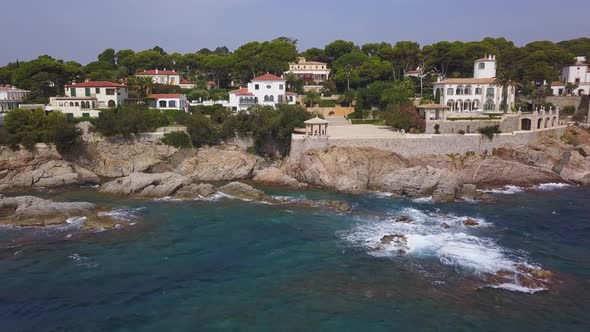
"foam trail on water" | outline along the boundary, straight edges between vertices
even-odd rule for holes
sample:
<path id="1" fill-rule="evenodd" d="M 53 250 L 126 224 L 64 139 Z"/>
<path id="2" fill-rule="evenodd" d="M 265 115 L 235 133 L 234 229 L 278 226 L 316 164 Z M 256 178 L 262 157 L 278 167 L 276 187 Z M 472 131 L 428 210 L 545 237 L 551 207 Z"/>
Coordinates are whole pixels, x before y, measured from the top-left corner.
<path id="1" fill-rule="evenodd" d="M 412 218 L 411 222 L 396 222 L 395 218 L 383 218 L 373 221 L 362 221 L 351 230 L 340 234 L 343 239 L 351 244 L 365 249 L 368 254 L 377 257 L 399 257 L 400 253 L 422 258 L 435 257 L 442 264 L 453 267 L 477 277 L 483 277 L 487 275 L 493 275 L 502 270 L 521 275 L 517 268 L 520 264 L 531 267 L 521 255 L 504 248 L 491 239 L 483 237 L 477 235 L 477 229 L 483 227 L 489 227 L 493 225 L 483 219 L 449 214 L 442 214 L 422 211 L 417 209 L 405 208 L 398 214 Z M 495 288 L 503 288 L 511 291 L 536 292 L 545 289 L 527 288 L 519 284 L 515 278 L 514 282 L 508 281 L 504 284 L 494 285 Z M 390 235 L 396 236 L 395 240 L 382 242 L 382 237 Z M 464 225 L 467 220 L 475 221 L 478 225 L 474 227 Z"/>
<path id="2" fill-rule="evenodd" d="M 487 193 L 496 194 L 511 195 L 519 193 L 524 192 L 525 188 L 517 186 L 512 185 L 508 185 L 498 189 L 494 189 L 480 190 L 483 192 Z"/>

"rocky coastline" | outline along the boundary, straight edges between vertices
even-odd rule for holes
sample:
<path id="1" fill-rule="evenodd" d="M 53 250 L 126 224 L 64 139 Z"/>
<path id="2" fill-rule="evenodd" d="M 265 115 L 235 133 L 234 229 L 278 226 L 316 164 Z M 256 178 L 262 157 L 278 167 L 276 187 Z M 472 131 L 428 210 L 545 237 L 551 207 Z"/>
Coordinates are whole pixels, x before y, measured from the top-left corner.
<path id="1" fill-rule="evenodd" d="M 49 191 L 54 189 L 92 185 L 103 193 L 127 197 L 155 198 L 170 197 L 180 199 L 206 198 L 219 193 L 238 198 L 275 204 L 294 204 L 280 201 L 249 185 L 270 185 L 294 188 L 320 187 L 348 193 L 362 193 L 371 191 L 386 192 L 395 197 L 430 197 L 438 202 L 465 199 L 483 200 L 489 197 L 480 189 L 501 187 L 507 185 L 528 186 L 552 182 L 585 185 L 590 184 L 590 132 L 571 126 L 563 137 L 547 138 L 536 145 L 515 149 L 508 148 L 498 149 L 488 156 L 466 155 L 441 155 L 410 159 L 391 152 L 371 148 L 333 147 L 323 150 L 310 150 L 296 159 L 286 158 L 280 161 L 269 161 L 234 146 L 223 146 L 180 150 L 160 143 L 118 139 L 106 140 L 87 140 L 79 151 L 62 157 L 52 146 L 40 145 L 33 152 L 25 150 L 13 151 L 6 147 L 0 147 L 0 193 Z M 351 208 L 338 202 L 303 202 L 298 205 L 325 208 L 345 213 Z M 4 219 L 9 208 L 3 207 Z M 15 202 L 4 203 L 14 207 Z M 64 217 L 68 216 L 67 208 Z"/>

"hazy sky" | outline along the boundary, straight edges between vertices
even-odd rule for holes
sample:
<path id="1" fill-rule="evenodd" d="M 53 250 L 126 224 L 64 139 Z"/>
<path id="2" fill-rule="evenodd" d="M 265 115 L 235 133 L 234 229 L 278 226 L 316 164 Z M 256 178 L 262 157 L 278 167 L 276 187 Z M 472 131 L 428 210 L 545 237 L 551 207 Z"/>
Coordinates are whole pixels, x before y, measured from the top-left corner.
<path id="1" fill-rule="evenodd" d="M 42 54 L 48 54 L 57 58 L 85 63 L 95 60 L 97 55 L 106 48 L 143 50 L 158 45 L 168 52 L 194 52 L 204 47 L 213 48 L 224 45 L 232 49 L 248 41 L 273 39 L 279 36 L 289 36 L 299 40 L 299 49 L 304 50 L 311 47 L 322 47 L 335 39 L 345 39 L 361 44 L 365 42 L 411 40 L 426 44 L 442 40 L 480 40 L 485 36 L 505 37 L 520 45 L 535 40 L 561 40 L 590 36 L 590 25 L 587 2 L 574 0 L 564 3 L 546 0 L 490 0 L 486 1 L 460 0 L 293 0 L 287 1 L 265 0 L 10 0 L 2 0 L 0 26 L 4 37 L 0 51 L 0 66 L 17 59 L 28 60 Z M 567 11 L 567 17 L 558 15 Z"/>

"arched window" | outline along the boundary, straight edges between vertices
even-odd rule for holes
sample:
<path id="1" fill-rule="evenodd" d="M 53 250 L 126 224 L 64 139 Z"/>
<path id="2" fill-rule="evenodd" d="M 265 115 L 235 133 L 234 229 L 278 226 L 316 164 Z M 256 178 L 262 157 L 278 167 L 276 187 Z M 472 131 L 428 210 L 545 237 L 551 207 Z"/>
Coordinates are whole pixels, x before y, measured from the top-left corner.
<path id="1" fill-rule="evenodd" d="M 471 102 L 470 100 L 466 100 L 465 102 L 464 100 L 463 106 L 463 110 L 467 111 L 471 111 Z"/>
<path id="2" fill-rule="evenodd" d="M 74 105 L 74 103 L 72 102 L 70 102 L 70 107 L 73 107 Z"/>
<path id="3" fill-rule="evenodd" d="M 487 101 L 484 106 L 484 111 L 494 111 L 495 109 L 495 105 L 493 101 Z"/>
<path id="4" fill-rule="evenodd" d="M 455 103 L 455 110 L 458 111 L 462 111 L 462 100 L 457 100 Z"/>
<path id="5" fill-rule="evenodd" d="M 475 110 L 479 109 L 479 100 L 474 100 L 472 104 L 472 109 Z"/>
<path id="6" fill-rule="evenodd" d="M 464 90 L 464 94 L 469 95 L 471 94 L 472 89 L 470 85 L 467 85 Z"/>
<path id="7" fill-rule="evenodd" d="M 116 102 L 113 100 L 109 100 L 108 102 L 108 106 L 109 108 L 113 108 L 116 107 Z"/>
<path id="8" fill-rule="evenodd" d="M 169 100 L 169 106 L 170 108 L 174 108 L 178 106 L 176 106 L 176 102 L 175 100 L 171 100 L 170 102 Z"/>
<path id="9" fill-rule="evenodd" d="M 454 102 L 452 99 L 448 101 L 447 104 L 447 105 L 451 111 L 454 111 Z"/>
<path id="10" fill-rule="evenodd" d="M 160 100 L 159 103 L 159 107 L 162 108 L 166 108 L 167 106 L 167 102 L 164 100 Z"/>
<path id="11" fill-rule="evenodd" d="M 457 87 L 456 90 L 456 95 L 462 95 L 463 93 L 463 88 L 461 85 Z"/>
<path id="12" fill-rule="evenodd" d="M 481 95 L 482 91 L 482 89 L 478 87 L 475 89 L 475 94 L 477 95 Z"/>
<path id="13" fill-rule="evenodd" d="M 79 107 L 79 102 L 75 102 L 75 106 L 78 107 Z"/>
<path id="14" fill-rule="evenodd" d="M 268 102 L 269 101 L 269 97 L 270 96 L 266 95 L 264 97 L 264 102 Z"/>
<path id="15" fill-rule="evenodd" d="M 447 95 L 452 95 L 454 94 L 454 90 L 452 88 L 448 88 L 447 91 Z"/>
<path id="16" fill-rule="evenodd" d="M 274 102 L 274 95 L 270 95 L 272 96 L 269 96 L 269 100 L 270 102 Z"/>

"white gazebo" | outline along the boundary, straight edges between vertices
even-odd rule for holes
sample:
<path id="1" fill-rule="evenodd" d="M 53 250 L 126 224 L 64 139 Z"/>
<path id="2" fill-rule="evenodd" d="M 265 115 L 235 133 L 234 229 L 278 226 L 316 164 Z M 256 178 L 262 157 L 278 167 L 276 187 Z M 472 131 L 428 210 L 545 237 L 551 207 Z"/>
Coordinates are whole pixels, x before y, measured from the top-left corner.
<path id="1" fill-rule="evenodd" d="M 306 126 L 306 135 L 311 136 L 327 136 L 327 133 L 328 121 L 320 118 L 316 116 L 315 118 L 308 120 L 304 122 Z"/>

